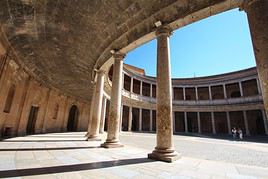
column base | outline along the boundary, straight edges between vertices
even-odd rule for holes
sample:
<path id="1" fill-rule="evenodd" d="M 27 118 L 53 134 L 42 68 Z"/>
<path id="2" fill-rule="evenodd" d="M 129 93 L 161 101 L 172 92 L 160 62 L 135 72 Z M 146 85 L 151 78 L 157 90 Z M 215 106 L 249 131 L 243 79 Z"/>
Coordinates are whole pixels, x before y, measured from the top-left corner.
<path id="1" fill-rule="evenodd" d="M 85 137 L 87 137 L 88 138 L 90 134 L 89 133 L 88 131 L 85 135 Z"/>
<path id="2" fill-rule="evenodd" d="M 105 140 L 107 141 L 102 144 L 101 143 L 101 147 L 106 148 L 117 148 L 125 146 L 118 141 L 113 141 Z"/>
<path id="3" fill-rule="evenodd" d="M 151 159 L 161 161 L 168 162 L 170 163 L 175 161 L 179 159 L 180 157 L 181 159 L 181 155 L 175 151 L 171 149 L 168 149 L 164 150 L 158 149 L 156 148 L 152 153 L 148 154 L 148 158 Z"/>
<path id="4" fill-rule="evenodd" d="M 98 136 L 89 136 L 88 138 L 87 136 L 87 141 L 101 141 L 101 138 Z"/>

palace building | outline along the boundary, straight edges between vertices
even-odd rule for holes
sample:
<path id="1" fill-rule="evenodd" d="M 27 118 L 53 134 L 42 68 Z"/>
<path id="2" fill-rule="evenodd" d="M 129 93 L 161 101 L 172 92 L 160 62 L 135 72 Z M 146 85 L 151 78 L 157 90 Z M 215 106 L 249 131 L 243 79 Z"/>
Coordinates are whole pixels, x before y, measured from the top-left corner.
<path id="1" fill-rule="evenodd" d="M 268 135 L 268 129 L 267 121 L 268 109 L 268 0 L 203 0 L 189 1 L 185 0 L 147 1 L 143 0 L 133 1 L 88 1 L 46 0 L 42 1 L 16 0 L 0 1 L 0 137 L 4 139 L 12 137 L 57 132 L 87 131 L 87 142 L 98 140 L 103 132 L 107 131 L 107 138 L 100 146 L 106 148 L 124 147 L 119 138 L 121 131 L 156 132 L 156 146 L 148 156 L 149 158 L 164 161 L 171 162 L 181 157 L 173 146 L 173 135 L 179 133 L 187 133 L 220 135 L 230 135 L 232 126 L 242 128 L 246 136 Z M 227 11 L 238 7 L 247 14 L 257 67 L 234 72 L 212 76 L 192 78 L 171 78 L 169 47 L 169 41 L 172 31 L 205 18 Z M 157 39 L 157 77 L 146 76 L 144 70 L 137 67 L 123 64 L 125 56 L 132 50 L 153 39 Z"/>

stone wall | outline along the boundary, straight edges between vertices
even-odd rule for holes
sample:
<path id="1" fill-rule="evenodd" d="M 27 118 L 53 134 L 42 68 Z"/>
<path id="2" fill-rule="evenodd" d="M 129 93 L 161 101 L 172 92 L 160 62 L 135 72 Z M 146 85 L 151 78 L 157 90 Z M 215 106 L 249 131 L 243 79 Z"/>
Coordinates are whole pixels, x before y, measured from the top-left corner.
<path id="1" fill-rule="evenodd" d="M 88 102 L 60 93 L 57 89 L 50 88 L 40 83 L 24 71 L 20 65 L 16 63 L 16 57 L 10 53 L 0 54 L 0 121 L 0 137 L 19 136 L 27 134 L 27 128 L 31 114 L 31 111 L 35 106 L 38 110 L 34 124 L 34 133 L 60 132 L 67 131 L 67 127 L 70 109 L 73 105 L 77 106 L 78 112 L 78 117 L 73 120 L 77 120 L 76 131 L 82 131 L 87 130 L 89 117 L 90 106 Z"/>

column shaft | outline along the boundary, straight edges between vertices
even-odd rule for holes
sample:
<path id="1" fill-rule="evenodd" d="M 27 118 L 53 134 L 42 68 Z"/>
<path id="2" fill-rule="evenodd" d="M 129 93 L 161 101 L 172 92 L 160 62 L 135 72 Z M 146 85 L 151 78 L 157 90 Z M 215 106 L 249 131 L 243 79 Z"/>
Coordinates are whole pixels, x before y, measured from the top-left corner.
<path id="1" fill-rule="evenodd" d="M 183 87 L 183 100 L 186 100 L 186 94 L 185 87 Z"/>
<path id="2" fill-rule="evenodd" d="M 129 114 L 128 127 L 128 131 L 131 131 L 132 127 L 132 108 L 133 107 L 129 106 Z"/>
<path id="3" fill-rule="evenodd" d="M 198 89 L 199 88 L 195 87 L 195 92 L 196 100 L 200 99 L 198 97 Z"/>
<path id="4" fill-rule="evenodd" d="M 125 55 L 119 52 L 114 52 L 116 53 L 113 53 L 114 62 L 113 71 L 113 78 L 111 95 L 109 113 L 109 123 L 107 133 L 107 137 L 106 142 L 101 145 L 101 146 L 107 148 L 116 147 L 120 147 L 124 146 L 119 142 L 119 138 L 120 118 L 121 103 L 122 87 L 122 83 L 123 59 Z"/>
<path id="5" fill-rule="evenodd" d="M 267 136 L 268 134 L 268 124 L 266 114 L 264 109 L 260 111 L 262 111 L 262 113 L 264 124 L 265 132 Z"/>
<path id="6" fill-rule="evenodd" d="M 243 97 L 244 96 L 243 91 L 242 84 L 243 83 L 239 82 L 239 88 L 241 97 Z"/>
<path id="7" fill-rule="evenodd" d="M 153 110 L 151 108 L 150 113 L 150 130 L 152 133 L 152 129 L 153 127 L 152 128 L 153 124 Z"/>
<path id="8" fill-rule="evenodd" d="M 152 99 L 152 83 L 150 83 L 150 96 Z"/>
<path id="9" fill-rule="evenodd" d="M 223 84 L 223 89 L 224 95 L 224 99 L 228 99 L 227 98 L 226 86 L 227 85 Z"/>
<path id="10" fill-rule="evenodd" d="M 143 95 L 142 92 L 142 88 L 143 82 L 141 80 L 140 85 L 140 95 L 142 96 Z"/>
<path id="11" fill-rule="evenodd" d="M 87 132 L 86 137 L 89 137 L 91 129 L 92 120 L 93 110 L 94 112 L 94 108 L 95 98 L 94 100 L 95 96 L 95 93 L 96 83 L 93 83 L 93 93 L 91 101 L 90 112 L 88 125 L 88 129 Z"/>
<path id="12" fill-rule="evenodd" d="M 230 118 L 229 111 L 226 112 L 227 119 L 228 133 L 229 134 L 231 134 L 231 127 Z"/>
<path id="13" fill-rule="evenodd" d="M 212 126 L 212 130 L 213 134 L 216 134 L 215 121 L 214 112 L 211 112 L 211 118 Z"/>
<path id="14" fill-rule="evenodd" d="M 104 81 L 104 75 L 105 75 L 104 71 L 100 70 L 98 70 L 96 74 L 97 75 L 97 79 L 96 84 L 94 95 L 94 101 L 92 114 L 91 131 L 90 129 L 88 140 L 101 140 L 97 137 L 99 137 L 100 124 L 101 120 L 102 104 L 103 93 Z"/>
<path id="15" fill-rule="evenodd" d="M 139 108 L 139 131 L 142 131 L 142 108 Z"/>
<path id="16" fill-rule="evenodd" d="M 198 133 L 202 133 L 201 128 L 200 114 L 200 112 L 197 112 L 197 116 L 198 126 Z"/>
<path id="17" fill-rule="evenodd" d="M 175 121 L 175 111 L 173 111 L 173 120 L 172 118 L 173 122 L 173 133 L 177 132 L 175 130 L 175 124 L 176 126 Z"/>
<path id="18" fill-rule="evenodd" d="M 169 46 L 169 36 L 171 32 L 169 27 L 165 26 L 159 28 L 156 33 L 157 37 L 157 95 L 156 93 L 157 99 L 157 111 L 156 109 L 157 117 L 157 145 L 152 153 L 147 156 L 153 159 L 160 160 L 168 162 L 172 162 L 178 158 L 178 154 L 175 151 L 173 147 L 173 124 L 172 119 L 173 121 L 172 112 L 172 92 L 171 73 L 170 69 Z"/>
<path id="19" fill-rule="evenodd" d="M 102 105 L 101 119 L 100 126 L 100 133 L 103 133 L 104 131 L 105 122 L 106 112 L 106 107 L 107 101 L 106 97 L 103 96 Z"/>
<path id="20" fill-rule="evenodd" d="M 250 133 L 248 125 L 248 121 L 246 111 L 243 111 L 244 125 L 245 125 L 246 135 L 248 135 L 249 137 Z"/>
<path id="21" fill-rule="evenodd" d="M 133 93 L 133 78 L 131 77 L 130 92 Z"/>
<path id="22" fill-rule="evenodd" d="M 121 106 L 120 110 L 121 108 L 120 113 L 120 122 L 119 131 L 121 132 L 122 131 L 123 117 L 123 107 L 125 106 L 121 105 Z"/>
<path id="23" fill-rule="evenodd" d="M 268 1 L 266 0 L 246 0 L 244 3 L 244 8 L 247 14 L 250 30 L 253 45 L 256 63 L 257 67 L 258 75 L 260 81 L 260 85 L 262 90 L 262 94 L 263 98 L 264 108 L 266 112 L 266 115 L 268 115 L 268 32 Z"/>
<path id="24" fill-rule="evenodd" d="M 209 100 L 212 100 L 211 87 L 211 86 L 208 87 L 209 91 Z"/>
<path id="25" fill-rule="evenodd" d="M 262 94 L 262 89 L 261 91 L 260 83 L 258 78 L 256 78 L 257 87 L 258 91 L 258 94 Z"/>
<path id="26" fill-rule="evenodd" d="M 184 112 L 184 122 L 185 132 L 188 133 L 188 123 L 187 116 L 187 112 Z"/>

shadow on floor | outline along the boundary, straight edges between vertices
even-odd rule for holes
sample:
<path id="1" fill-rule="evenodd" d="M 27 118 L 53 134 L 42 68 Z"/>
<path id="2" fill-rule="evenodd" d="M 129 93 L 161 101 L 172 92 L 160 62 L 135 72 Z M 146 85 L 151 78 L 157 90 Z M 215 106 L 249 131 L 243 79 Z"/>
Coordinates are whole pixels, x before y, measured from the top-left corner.
<path id="1" fill-rule="evenodd" d="M 40 136 L 42 135 L 35 135 L 37 136 L 33 135 L 29 137 L 40 138 L 38 137 L 43 138 L 83 138 L 86 136 L 84 135 L 75 135 L 77 136 L 73 135 L 46 135 Z"/>
<path id="2" fill-rule="evenodd" d="M 61 139 L 53 140 L 21 140 L 17 139 L 19 140 L 0 140 L 0 142 L 78 142 L 87 141 L 86 139 L 82 140 L 66 140 L 62 139 L 61 141 Z"/>
<path id="3" fill-rule="evenodd" d="M 132 159 L 127 159 L 108 161 L 98 162 L 69 165 L 58 166 L 48 167 L 35 168 L 23 169 L 18 169 L 10 170 L 0 171 L 0 177 L 12 177 L 29 176 L 38 175 L 51 174 L 67 172 L 73 172 L 87 170 L 106 168 L 117 166 L 130 165 L 134 164 L 147 163 L 153 162 L 155 161 L 145 158 L 136 158 Z"/>
<path id="4" fill-rule="evenodd" d="M 101 148 L 98 146 L 85 146 L 83 147 L 59 147 L 55 148 L 57 147 L 51 148 L 7 148 L 1 149 L 0 147 L 0 152 L 3 151 L 35 151 L 50 150 L 68 150 L 83 149 L 90 149 Z"/>

